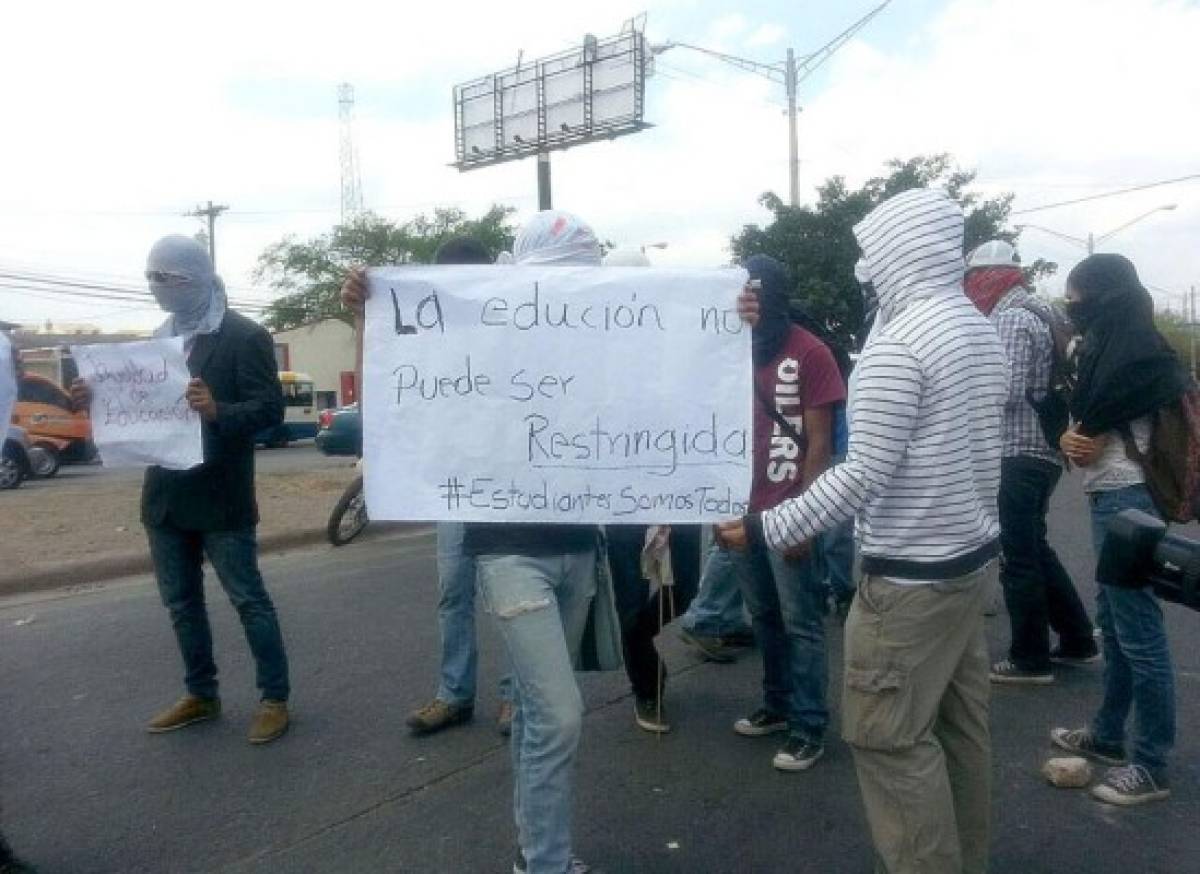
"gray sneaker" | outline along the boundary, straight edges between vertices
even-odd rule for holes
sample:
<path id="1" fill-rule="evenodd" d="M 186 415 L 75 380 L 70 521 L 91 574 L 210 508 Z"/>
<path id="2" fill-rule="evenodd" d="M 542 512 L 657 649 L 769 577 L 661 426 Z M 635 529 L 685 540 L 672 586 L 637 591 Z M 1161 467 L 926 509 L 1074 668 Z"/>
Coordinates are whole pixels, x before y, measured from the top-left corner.
<path id="1" fill-rule="evenodd" d="M 1123 747 L 1098 743 L 1088 728 L 1073 729 L 1056 728 L 1051 731 L 1052 743 L 1062 749 L 1113 766 L 1125 765 L 1125 755 Z"/>
<path id="2" fill-rule="evenodd" d="M 1099 800 L 1111 804 L 1123 806 L 1132 806 L 1165 799 L 1171 794 L 1164 780 L 1155 780 L 1144 766 L 1131 764 L 1109 769 L 1102 782 L 1093 787 L 1092 795 Z"/>
<path id="3" fill-rule="evenodd" d="M 773 713 L 765 708 L 760 708 L 748 717 L 739 719 L 735 722 L 734 729 L 737 734 L 747 737 L 759 737 L 788 730 L 788 724 L 786 718 L 778 714 Z"/>
<path id="4" fill-rule="evenodd" d="M 566 874 L 589 874 L 594 870 L 578 858 L 572 857 L 569 862 Z M 517 860 L 514 862 L 512 870 L 513 874 L 526 874 L 527 870 L 527 864 L 524 856 L 522 852 L 518 851 Z M 594 874 L 599 874 L 599 872 L 594 872 Z"/>

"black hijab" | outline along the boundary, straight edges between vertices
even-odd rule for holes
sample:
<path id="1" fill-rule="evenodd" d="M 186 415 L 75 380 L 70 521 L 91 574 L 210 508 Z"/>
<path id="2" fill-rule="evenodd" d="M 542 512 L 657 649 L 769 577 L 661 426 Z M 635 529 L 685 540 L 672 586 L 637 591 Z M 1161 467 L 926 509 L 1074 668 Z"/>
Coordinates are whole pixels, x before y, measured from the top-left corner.
<path id="1" fill-rule="evenodd" d="M 1068 313 L 1083 337 L 1078 366 L 1078 379 L 1070 404 L 1072 417 L 1080 423 L 1080 432 L 1094 437 L 1147 415 L 1179 398 L 1190 385 L 1175 354 L 1155 326 L 1153 300 L 1138 278 L 1134 265 L 1121 255 L 1096 253 L 1081 261 L 1070 273 L 1066 283 L 1079 293 L 1079 301 L 1068 304 Z"/>
<path id="2" fill-rule="evenodd" d="M 756 255 L 747 259 L 744 265 L 751 280 L 759 280 L 761 284 L 759 295 L 759 321 L 752 331 L 753 360 L 756 366 L 762 366 L 772 361 L 782 349 L 790 331 L 790 316 L 788 291 L 790 284 L 786 269 L 782 263 L 768 255 Z"/>

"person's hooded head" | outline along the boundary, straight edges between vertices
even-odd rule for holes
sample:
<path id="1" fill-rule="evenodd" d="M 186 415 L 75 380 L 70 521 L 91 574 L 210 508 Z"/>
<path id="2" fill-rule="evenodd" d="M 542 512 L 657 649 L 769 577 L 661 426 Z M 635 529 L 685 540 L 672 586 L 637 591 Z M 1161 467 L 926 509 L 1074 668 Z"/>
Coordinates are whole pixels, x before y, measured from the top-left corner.
<path id="1" fill-rule="evenodd" d="M 1083 433 L 1094 436 L 1145 415 L 1176 399 L 1190 385 L 1171 346 L 1155 328 L 1153 299 L 1141 283 L 1133 263 L 1118 254 L 1092 254 L 1070 271 L 1066 284 L 1068 315 L 1083 337 L 1077 368 L 1077 381 L 1071 400 L 1071 411 Z"/>
<path id="2" fill-rule="evenodd" d="M 789 291 L 791 285 L 786 267 L 779 261 L 768 255 L 753 255 L 743 263 L 751 281 L 759 281 L 759 320 L 752 332 L 752 342 L 753 356 L 756 366 L 762 366 L 773 360 L 783 348 L 791 327 Z"/>
<path id="3" fill-rule="evenodd" d="M 1126 331 L 1153 329 L 1154 306 L 1152 297 L 1142 284 L 1133 263 L 1119 254 L 1102 253 L 1088 256 L 1070 271 L 1066 283 L 1068 301 L 1066 307 L 1069 317 L 1080 333 L 1086 335 L 1095 328 L 1111 326 Z"/>
<path id="4" fill-rule="evenodd" d="M 1015 289 L 1024 287 L 1025 277 L 1020 265 L 1020 258 L 1014 246 L 1005 240 L 995 239 L 984 243 L 974 249 L 967 258 L 964 288 L 966 295 L 984 315 L 990 315 L 1000 301 Z"/>
<path id="5" fill-rule="evenodd" d="M 513 248 L 513 262 L 518 265 L 599 266 L 602 262 L 601 248 L 592 228 L 575 215 L 559 210 L 545 210 L 536 214 L 518 231 Z"/>
<path id="6" fill-rule="evenodd" d="M 170 315 L 157 332 L 158 336 L 183 336 L 189 338 L 198 334 L 214 333 L 219 328 L 226 309 L 225 284 L 215 272 L 207 250 L 194 239 L 180 235 L 171 235 L 161 239 L 153 245 L 148 256 L 145 274 L 151 291 L 161 309 Z"/>
<path id="7" fill-rule="evenodd" d="M 861 264 L 856 273 L 871 284 L 877 296 L 878 306 L 873 331 L 879 331 L 914 302 L 934 297 L 962 295 L 964 218 L 961 208 L 943 191 L 932 189 L 914 189 L 892 196 L 872 211 L 852 229 L 862 252 Z"/>

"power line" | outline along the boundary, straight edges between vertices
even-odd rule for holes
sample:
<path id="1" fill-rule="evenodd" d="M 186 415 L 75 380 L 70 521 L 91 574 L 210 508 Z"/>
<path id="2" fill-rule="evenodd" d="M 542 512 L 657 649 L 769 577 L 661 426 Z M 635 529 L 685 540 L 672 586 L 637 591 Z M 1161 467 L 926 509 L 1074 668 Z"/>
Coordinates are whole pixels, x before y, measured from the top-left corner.
<path id="1" fill-rule="evenodd" d="M 1200 180 L 1200 173 L 1149 183 L 1080 198 L 1032 207 L 1014 211 L 1009 215 L 1019 215 L 1098 200 L 1189 181 Z"/>

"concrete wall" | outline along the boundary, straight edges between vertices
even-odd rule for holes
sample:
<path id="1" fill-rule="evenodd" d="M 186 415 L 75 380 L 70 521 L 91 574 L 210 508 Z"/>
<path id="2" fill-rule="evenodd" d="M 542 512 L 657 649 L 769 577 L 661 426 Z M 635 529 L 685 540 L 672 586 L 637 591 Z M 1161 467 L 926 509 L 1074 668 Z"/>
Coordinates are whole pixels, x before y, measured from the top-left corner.
<path id="1" fill-rule="evenodd" d="M 341 373 L 347 371 L 353 372 L 355 368 L 355 345 L 353 328 L 341 320 L 328 319 L 273 334 L 275 345 L 286 345 L 288 352 L 288 369 L 305 373 L 313 378 L 315 392 L 337 392 L 338 405 L 348 402 L 341 393 Z"/>

